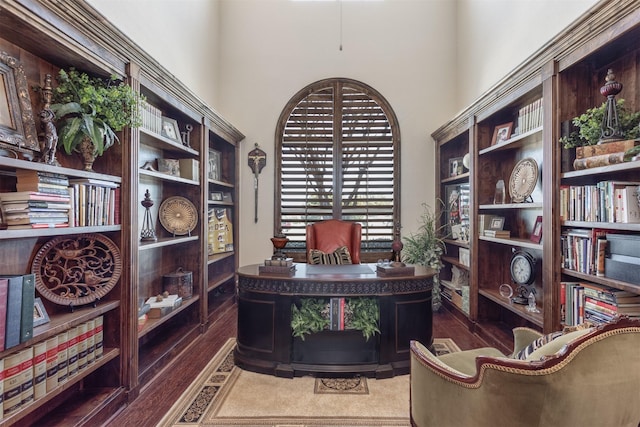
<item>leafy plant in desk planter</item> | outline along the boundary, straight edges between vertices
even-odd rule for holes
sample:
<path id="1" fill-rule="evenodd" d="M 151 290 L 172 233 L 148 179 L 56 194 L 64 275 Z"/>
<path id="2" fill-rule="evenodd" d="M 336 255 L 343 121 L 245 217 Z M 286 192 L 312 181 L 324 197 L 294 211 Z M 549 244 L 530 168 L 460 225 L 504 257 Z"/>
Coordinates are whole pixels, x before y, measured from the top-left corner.
<path id="1" fill-rule="evenodd" d="M 441 225 L 440 215 L 435 212 L 425 203 L 423 203 L 423 212 L 420 219 L 420 225 L 417 231 L 404 238 L 404 243 L 402 255 L 402 260 L 408 264 L 415 264 L 424 266 L 434 269 L 436 273 L 433 278 L 432 305 L 433 309 L 437 311 L 441 305 L 441 299 L 439 281 L 439 273 L 443 265 L 441 258 L 446 249 L 443 239 L 446 237 L 446 225 Z M 439 201 L 443 207 L 444 203 Z M 444 213 L 444 208 L 440 210 Z"/>
<path id="2" fill-rule="evenodd" d="M 299 337 L 304 340 L 306 335 L 312 333 L 319 332 L 329 327 L 329 317 L 322 312 L 327 310 L 327 303 L 325 300 L 316 298 L 302 298 L 299 304 L 292 304 L 291 311 L 291 320 L 292 336 Z"/>

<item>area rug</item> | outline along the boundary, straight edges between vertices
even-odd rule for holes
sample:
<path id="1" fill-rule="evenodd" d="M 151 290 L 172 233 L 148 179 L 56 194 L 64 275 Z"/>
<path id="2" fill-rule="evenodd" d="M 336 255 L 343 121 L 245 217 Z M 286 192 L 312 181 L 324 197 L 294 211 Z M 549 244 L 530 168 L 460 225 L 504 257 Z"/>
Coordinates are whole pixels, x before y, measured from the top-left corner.
<path id="1" fill-rule="evenodd" d="M 210 426 L 230 426 L 305 427 L 309 426 L 374 427 L 409 426 L 409 374 L 387 379 L 378 380 L 361 377 L 328 380 L 308 376 L 286 379 L 245 371 L 236 367 L 233 362 L 233 350 L 236 339 L 229 339 L 158 424 L 163 427 Z M 439 354 L 460 350 L 451 339 L 434 339 L 434 347 Z"/>

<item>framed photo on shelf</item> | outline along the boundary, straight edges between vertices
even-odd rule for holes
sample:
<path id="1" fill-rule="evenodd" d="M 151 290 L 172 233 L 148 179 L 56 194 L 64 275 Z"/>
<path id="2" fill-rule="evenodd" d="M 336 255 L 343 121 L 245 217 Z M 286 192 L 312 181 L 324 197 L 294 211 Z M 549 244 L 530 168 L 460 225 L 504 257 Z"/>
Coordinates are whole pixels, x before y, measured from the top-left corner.
<path id="1" fill-rule="evenodd" d="M 34 301 L 33 326 L 36 327 L 49 322 L 50 320 L 42 301 L 40 297 L 36 297 Z"/>
<path id="2" fill-rule="evenodd" d="M 167 159 L 157 158 L 158 168 L 159 172 L 173 176 L 180 176 L 180 163 L 178 159 Z"/>
<path id="3" fill-rule="evenodd" d="M 232 194 L 229 192 L 224 192 L 222 198 L 223 201 L 227 203 L 231 203 L 233 202 L 232 198 Z"/>
<path id="4" fill-rule="evenodd" d="M 509 122 L 511 123 L 506 123 L 495 127 L 492 139 L 491 145 L 496 145 L 502 143 L 506 141 L 510 138 L 512 130 L 513 123 Z"/>
<path id="5" fill-rule="evenodd" d="M 161 135 L 181 144 L 182 142 L 179 129 L 178 124 L 176 120 L 172 119 L 162 116 L 162 120 Z"/>
<path id="6" fill-rule="evenodd" d="M 209 148 L 209 163 L 208 178 L 209 180 L 220 181 L 221 177 L 221 153 L 218 151 Z"/>
<path id="7" fill-rule="evenodd" d="M 221 192 L 211 192 L 210 195 L 210 200 L 213 201 L 222 201 L 223 199 L 223 193 Z"/>
<path id="8" fill-rule="evenodd" d="M 533 229 L 530 236 L 530 240 L 536 243 L 540 243 L 542 236 L 542 216 L 537 216 Z"/>
<path id="9" fill-rule="evenodd" d="M 491 218 L 491 220 L 489 228 L 491 230 L 503 230 L 505 219 L 504 217 L 499 216 L 495 216 Z"/>
<path id="10" fill-rule="evenodd" d="M 464 170 L 463 162 L 463 158 L 461 157 L 455 157 L 457 158 L 453 158 L 449 159 L 449 176 L 451 177 L 455 177 L 462 174 Z"/>

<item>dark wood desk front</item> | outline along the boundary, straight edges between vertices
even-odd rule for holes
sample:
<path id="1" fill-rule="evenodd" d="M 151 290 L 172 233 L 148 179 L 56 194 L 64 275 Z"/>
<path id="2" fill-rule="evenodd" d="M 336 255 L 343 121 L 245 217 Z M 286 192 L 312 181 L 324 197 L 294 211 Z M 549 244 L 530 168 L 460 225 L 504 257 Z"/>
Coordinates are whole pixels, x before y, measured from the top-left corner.
<path id="1" fill-rule="evenodd" d="M 409 341 L 415 339 L 430 346 L 432 342 L 432 321 L 431 298 L 433 270 L 417 266 L 413 275 L 382 277 L 376 276 L 375 265 L 363 264 L 359 268 L 371 268 L 371 274 L 350 271 L 342 273 L 338 270 L 324 272 L 306 264 L 296 264 L 295 276 L 285 276 L 258 274 L 258 264 L 241 267 L 238 271 L 238 334 L 235 352 L 235 363 L 243 369 L 285 377 L 313 374 L 338 376 L 348 374 L 362 374 L 370 377 L 385 378 L 408 373 L 410 360 Z M 380 333 L 365 341 L 360 331 L 326 331 L 306 336 L 304 341 L 292 336 L 291 323 L 291 305 L 302 297 L 354 297 L 371 296 L 378 298 L 380 313 Z M 357 267 L 344 266 L 349 270 Z"/>

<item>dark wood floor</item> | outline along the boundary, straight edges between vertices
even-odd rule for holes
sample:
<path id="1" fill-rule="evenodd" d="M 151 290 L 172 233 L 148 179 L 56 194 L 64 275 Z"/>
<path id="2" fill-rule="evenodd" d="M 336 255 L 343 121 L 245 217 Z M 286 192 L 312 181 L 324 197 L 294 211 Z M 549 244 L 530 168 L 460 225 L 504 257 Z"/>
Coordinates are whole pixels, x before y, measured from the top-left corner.
<path id="1" fill-rule="evenodd" d="M 197 376 L 210 360 L 228 339 L 236 336 L 236 305 L 230 302 L 221 306 L 215 314 L 216 319 L 197 343 L 187 350 L 189 361 L 181 360 L 171 366 L 154 382 L 153 386 L 143 390 L 135 401 L 112 419 L 108 425 L 123 427 L 154 427 L 182 393 Z M 468 328 L 443 307 L 438 312 L 434 313 L 433 328 L 433 338 L 453 338 L 460 348 L 464 350 L 486 346 L 486 342 L 469 332 Z"/>

